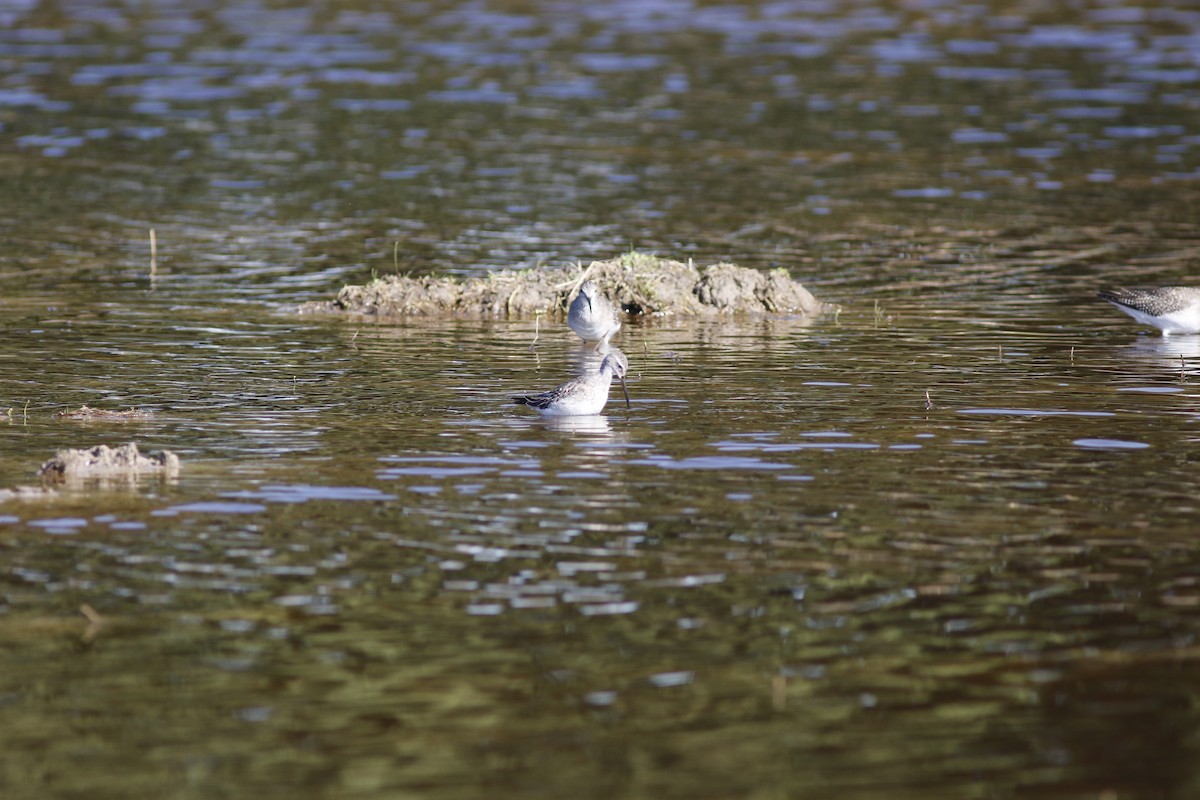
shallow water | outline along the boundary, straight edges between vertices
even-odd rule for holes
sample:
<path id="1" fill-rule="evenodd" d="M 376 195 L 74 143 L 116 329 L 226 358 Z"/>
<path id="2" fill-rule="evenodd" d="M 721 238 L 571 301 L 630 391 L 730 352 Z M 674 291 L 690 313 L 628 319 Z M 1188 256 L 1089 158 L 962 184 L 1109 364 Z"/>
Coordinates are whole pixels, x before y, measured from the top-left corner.
<path id="1" fill-rule="evenodd" d="M 0 502 L 0 787 L 6 797 L 80 796 L 447 797 L 1176 797 L 1196 794 L 1198 548 L 1195 461 L 1200 337 L 1157 337 L 1092 297 L 1100 285 L 1186 282 L 1195 259 L 1199 15 L 1184 4 L 1046 11 L 1040 5 L 805 3 L 530 3 L 259 5 L 11 4 L 0 10 L 0 148 L 6 251 L 0 261 L 0 414 L 0 486 L 27 485 L 57 448 L 129 441 L 182 456 L 179 479 L 67 486 L 57 497 Z M 631 320 L 615 342 L 629 355 L 632 410 L 614 402 L 601 417 L 546 421 L 506 400 L 565 381 L 581 351 L 561 320 L 349 320 L 295 315 L 293 305 L 389 270 L 466 273 L 611 256 L 632 246 L 674 257 L 784 267 L 842 312 L 821 319 Z M 153 411 L 149 420 L 81 423 L 56 414 L 82 406 Z"/>

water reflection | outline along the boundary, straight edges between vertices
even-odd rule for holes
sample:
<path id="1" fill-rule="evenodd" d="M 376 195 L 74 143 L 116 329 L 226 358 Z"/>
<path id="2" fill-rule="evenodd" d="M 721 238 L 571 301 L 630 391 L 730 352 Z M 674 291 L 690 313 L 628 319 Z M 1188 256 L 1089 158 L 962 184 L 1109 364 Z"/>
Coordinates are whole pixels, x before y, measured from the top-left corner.
<path id="1" fill-rule="evenodd" d="M 1152 366 L 1163 376 L 1170 375 L 1177 380 L 1195 376 L 1200 368 L 1200 336 L 1191 335 L 1175 336 L 1162 336 L 1151 334 L 1137 336 L 1133 343 L 1123 346 L 1119 351 L 1126 355 L 1131 362 Z"/>
<path id="2" fill-rule="evenodd" d="M 571 349 L 568 353 L 568 362 L 573 373 L 577 375 L 581 375 L 597 373 L 604 358 L 608 354 L 615 348 L 607 342 L 598 345 L 582 342 L 576 347 Z"/>
<path id="3" fill-rule="evenodd" d="M 537 421 L 547 429 L 552 431 L 586 435 L 586 441 L 613 441 L 613 431 L 607 417 L 603 415 L 588 415 L 586 416 L 552 417 L 544 417 Z"/>

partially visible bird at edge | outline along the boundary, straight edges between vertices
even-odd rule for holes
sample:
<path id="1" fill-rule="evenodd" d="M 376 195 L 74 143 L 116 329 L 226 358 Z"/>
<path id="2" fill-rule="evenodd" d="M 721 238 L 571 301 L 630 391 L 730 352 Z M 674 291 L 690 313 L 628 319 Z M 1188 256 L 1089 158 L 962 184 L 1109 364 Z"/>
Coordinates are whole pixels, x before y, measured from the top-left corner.
<path id="1" fill-rule="evenodd" d="M 1176 286 L 1170 286 L 1144 290 L 1120 288 L 1100 291 L 1098 297 L 1109 302 L 1139 322 L 1159 329 L 1164 336 L 1172 334 L 1192 334 L 1200 332 L 1200 288 Z"/>

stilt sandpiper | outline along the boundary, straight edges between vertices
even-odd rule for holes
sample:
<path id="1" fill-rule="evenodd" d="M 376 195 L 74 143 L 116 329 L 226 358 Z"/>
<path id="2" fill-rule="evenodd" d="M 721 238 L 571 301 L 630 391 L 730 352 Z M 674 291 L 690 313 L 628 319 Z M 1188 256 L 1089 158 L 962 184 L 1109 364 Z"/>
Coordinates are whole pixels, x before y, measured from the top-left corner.
<path id="1" fill-rule="evenodd" d="M 1200 332 L 1200 288 L 1171 286 L 1146 290 L 1120 289 L 1100 291 L 1098 295 L 1138 321 L 1160 329 L 1164 336 L 1174 333 L 1192 334 Z"/>
<path id="2" fill-rule="evenodd" d="M 614 377 L 620 381 L 628 409 L 630 401 L 625 382 L 625 377 L 628 366 L 627 357 L 619 350 L 614 349 L 602 360 L 599 370 L 579 376 L 549 391 L 532 395 L 513 396 L 513 401 L 518 404 L 528 405 L 544 416 L 558 416 L 593 415 L 601 413 L 607 402 L 612 381 Z"/>
<path id="3" fill-rule="evenodd" d="M 587 280 L 582 283 L 576 296 L 570 305 L 567 318 L 567 325 L 586 342 L 597 341 L 597 349 L 607 344 L 608 339 L 620 329 L 621 325 L 617 309 L 608 298 L 601 293 L 593 281 Z"/>

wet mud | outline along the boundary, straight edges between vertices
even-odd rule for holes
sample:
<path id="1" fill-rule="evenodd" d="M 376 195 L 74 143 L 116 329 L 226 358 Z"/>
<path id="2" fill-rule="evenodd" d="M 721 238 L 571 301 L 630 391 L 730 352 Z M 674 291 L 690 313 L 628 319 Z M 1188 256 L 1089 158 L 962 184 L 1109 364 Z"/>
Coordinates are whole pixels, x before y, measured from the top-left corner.
<path id="1" fill-rule="evenodd" d="M 69 449 L 59 450 L 54 457 L 41 466 L 39 473 L 45 480 L 58 481 L 92 478 L 116 478 L 131 477 L 149 473 L 170 477 L 177 475 L 180 469 L 180 459 L 171 451 L 158 451 L 143 455 L 135 443 L 131 442 L 114 448 L 104 445 L 83 449 Z"/>

